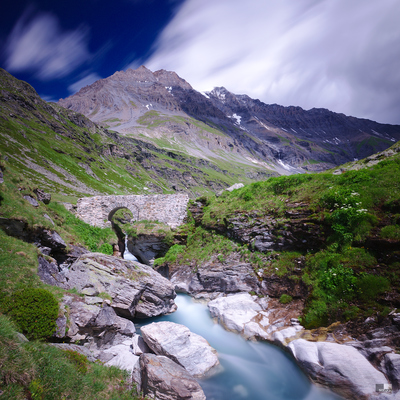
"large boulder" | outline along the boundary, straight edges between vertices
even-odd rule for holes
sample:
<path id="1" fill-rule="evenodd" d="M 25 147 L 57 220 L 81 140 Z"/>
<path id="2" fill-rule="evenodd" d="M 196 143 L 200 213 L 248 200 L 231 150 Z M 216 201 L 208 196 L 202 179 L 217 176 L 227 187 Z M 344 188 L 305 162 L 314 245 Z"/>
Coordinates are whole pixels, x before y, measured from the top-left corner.
<path id="1" fill-rule="evenodd" d="M 347 399 L 362 400 L 367 400 L 372 396 L 376 395 L 376 384 L 388 384 L 386 377 L 379 371 L 373 367 L 363 355 L 351 346 L 327 342 L 310 342 L 303 339 L 299 339 L 291 342 L 288 347 L 298 362 L 305 370 L 315 382 L 328 386 L 337 393 Z"/>
<path id="2" fill-rule="evenodd" d="M 205 400 L 206 398 L 203 391 L 197 381 L 181 366 L 164 356 L 159 356 L 152 354 L 143 354 L 140 356 L 141 378 L 141 389 L 144 395 L 156 400 Z"/>
<path id="3" fill-rule="evenodd" d="M 228 330 L 242 333 L 245 325 L 251 321 L 256 315 L 262 311 L 262 307 L 254 301 L 253 297 L 248 293 L 241 293 L 225 297 L 220 297 L 209 302 L 208 306 L 211 316 L 218 318 L 218 321 Z"/>
<path id="4" fill-rule="evenodd" d="M 91 297 L 80 298 L 77 296 L 72 296 L 64 295 L 60 308 L 65 312 L 57 320 L 57 330 L 56 337 L 71 342 L 79 342 L 84 343 L 89 347 L 93 349 L 104 349 L 121 343 L 127 340 L 132 341 L 132 336 L 135 335 L 135 327 L 132 321 L 126 319 L 118 316 L 113 309 L 103 299 Z"/>
<path id="5" fill-rule="evenodd" d="M 176 295 L 173 285 L 150 267 L 136 262 L 122 259 L 98 253 L 88 253 L 80 257 L 77 261 L 73 263 L 66 275 L 67 283 L 64 287 L 69 290 L 74 288 L 83 294 L 90 296 L 96 296 L 101 293 L 106 294 L 111 300 L 111 306 L 119 316 L 131 318 L 141 318 L 152 317 L 173 312 L 177 309 L 174 299 Z"/>
<path id="6" fill-rule="evenodd" d="M 210 369 L 218 365 L 219 361 L 216 354 L 216 350 L 212 348 L 204 338 L 192 332 L 185 326 L 171 322 L 163 321 L 143 326 L 141 330 L 143 338 L 147 345 L 158 355 L 163 355 L 168 357 L 185 368 L 190 374 L 196 377 L 204 376 Z"/>
<path id="7" fill-rule="evenodd" d="M 240 293 L 227 296 L 221 296 L 209 302 L 208 306 L 211 316 L 217 318 L 219 322 L 226 329 L 238 333 L 247 338 L 269 340 L 284 345 L 290 340 L 298 335 L 303 328 L 298 322 L 296 317 L 299 313 L 299 307 L 302 307 L 296 301 L 288 305 L 282 305 L 276 300 L 265 298 L 259 298 L 248 293 Z"/>

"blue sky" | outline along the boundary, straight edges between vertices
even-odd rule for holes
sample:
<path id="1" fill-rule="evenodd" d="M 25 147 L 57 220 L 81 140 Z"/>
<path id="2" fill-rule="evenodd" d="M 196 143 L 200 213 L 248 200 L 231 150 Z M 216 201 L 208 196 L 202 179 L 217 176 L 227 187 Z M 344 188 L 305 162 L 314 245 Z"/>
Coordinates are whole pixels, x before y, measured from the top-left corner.
<path id="1" fill-rule="evenodd" d="M 67 96 L 98 79 L 112 75 L 115 71 L 138 67 L 143 64 L 154 71 L 162 68 L 176 72 L 196 89 L 203 91 L 222 86 L 235 93 L 244 93 L 268 103 L 300 106 L 306 109 L 321 107 L 351 115 L 387 123 L 400 123 L 400 1 L 396 0 L 130 0 L 86 0 L 62 2 L 42 0 L 6 0 L 8 4 L 1 6 L 0 21 L 0 65 L 18 78 L 28 81 L 44 99 L 53 100 Z"/>

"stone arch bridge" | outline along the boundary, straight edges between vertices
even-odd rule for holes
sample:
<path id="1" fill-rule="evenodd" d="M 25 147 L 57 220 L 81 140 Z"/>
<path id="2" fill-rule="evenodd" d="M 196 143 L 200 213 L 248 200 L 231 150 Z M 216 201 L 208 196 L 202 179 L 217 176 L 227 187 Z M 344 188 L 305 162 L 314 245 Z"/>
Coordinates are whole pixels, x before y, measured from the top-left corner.
<path id="1" fill-rule="evenodd" d="M 173 194 L 171 195 L 116 195 L 87 197 L 79 199 L 77 203 L 77 210 L 76 214 L 79 218 L 93 226 L 104 227 L 108 225 L 112 217 L 116 211 L 122 208 L 126 208 L 132 212 L 134 220 L 146 220 L 163 222 L 173 228 L 182 224 L 187 213 L 187 206 L 189 199 L 188 194 Z"/>

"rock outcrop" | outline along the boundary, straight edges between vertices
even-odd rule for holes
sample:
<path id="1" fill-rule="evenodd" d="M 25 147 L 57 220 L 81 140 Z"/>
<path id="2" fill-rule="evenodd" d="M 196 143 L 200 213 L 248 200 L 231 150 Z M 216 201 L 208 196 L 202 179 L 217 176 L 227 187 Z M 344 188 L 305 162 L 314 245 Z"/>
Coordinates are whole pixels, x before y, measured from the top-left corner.
<path id="1" fill-rule="evenodd" d="M 49 204 L 51 200 L 51 194 L 48 193 L 41 189 L 37 189 L 39 188 L 35 189 L 34 190 L 35 195 L 36 193 L 37 200 L 42 202 L 45 204 Z"/>
<path id="2" fill-rule="evenodd" d="M 256 339 L 263 339 L 280 344 L 285 345 L 289 339 L 297 337 L 299 332 L 304 329 L 295 317 L 302 306 L 297 302 L 293 302 L 289 305 L 282 305 L 278 301 L 266 298 L 259 298 L 246 293 L 240 293 L 227 296 L 221 296 L 209 302 L 208 306 L 211 316 L 215 318 L 228 330 L 238 333 L 247 338 Z"/>
<path id="3" fill-rule="evenodd" d="M 57 319 L 57 328 L 56 338 L 70 342 L 78 342 L 82 344 L 86 344 L 88 348 L 97 349 L 104 349 L 131 339 L 135 332 L 135 327 L 132 321 L 118 316 L 113 309 L 108 305 L 109 301 L 105 301 L 101 298 L 97 297 L 82 297 L 65 295 L 59 308 L 65 312 Z"/>
<path id="4" fill-rule="evenodd" d="M 233 255 L 227 257 L 223 264 L 217 260 L 212 260 L 199 265 L 195 271 L 191 265 L 185 265 L 176 270 L 170 272 L 170 280 L 175 286 L 176 291 L 196 295 L 200 294 L 204 297 L 214 297 L 219 293 L 229 293 L 248 292 L 252 291 L 259 292 L 259 285 L 258 280 L 254 273 L 252 265 L 249 263 L 241 262 L 237 256 Z"/>
<path id="5" fill-rule="evenodd" d="M 164 355 L 185 368 L 192 376 L 199 377 L 203 376 L 211 369 L 219 364 L 219 361 L 215 351 L 204 338 L 192 332 L 185 326 L 171 322 L 163 321 L 143 326 L 141 330 L 143 338 L 147 345 L 158 355 Z"/>
<path id="6" fill-rule="evenodd" d="M 197 381 L 181 366 L 164 356 L 160 356 L 152 354 L 144 354 L 140 356 L 141 378 L 141 389 L 144 395 L 157 400 L 205 400 L 206 398 L 203 391 Z"/>
<path id="7" fill-rule="evenodd" d="M 376 384 L 387 384 L 389 383 L 385 376 L 371 365 L 366 358 L 361 355 L 356 349 L 350 346 L 342 345 L 336 343 L 320 342 L 310 342 L 302 339 L 298 339 L 291 342 L 288 347 L 298 362 L 312 378 L 316 382 L 324 385 L 328 385 L 338 393 L 347 399 L 362 400 L 368 400 L 372 395 L 376 395 Z"/>
<path id="8" fill-rule="evenodd" d="M 67 289 L 75 289 L 79 292 L 88 296 L 97 296 L 101 293 L 106 294 L 111 300 L 111 306 L 117 314 L 123 317 L 138 318 L 152 317 L 173 312 L 177 309 L 174 300 L 176 294 L 171 283 L 149 267 L 139 263 L 97 253 L 90 253 L 80 257 L 71 267 L 66 274 L 67 284 L 62 286 Z"/>

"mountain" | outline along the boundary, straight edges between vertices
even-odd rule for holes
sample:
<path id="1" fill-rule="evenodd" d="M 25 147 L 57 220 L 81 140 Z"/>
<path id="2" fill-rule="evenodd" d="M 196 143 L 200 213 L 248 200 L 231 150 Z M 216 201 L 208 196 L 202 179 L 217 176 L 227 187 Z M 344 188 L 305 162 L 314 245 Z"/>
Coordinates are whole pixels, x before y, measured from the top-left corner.
<path id="1" fill-rule="evenodd" d="M 187 154 L 217 162 L 226 161 L 230 163 L 238 162 L 249 165 L 257 164 L 284 174 L 299 172 L 324 170 L 384 150 L 400 139 L 400 126 L 378 123 L 373 121 L 346 116 L 323 109 L 304 110 L 299 107 L 287 107 L 265 104 L 246 95 L 236 95 L 221 87 L 206 93 L 199 93 L 175 73 L 162 70 L 153 73 L 143 66 L 135 70 L 121 71 L 83 88 L 77 93 L 58 102 L 61 106 L 83 114 L 95 122 L 111 128 L 121 134 L 138 138 L 169 149 L 182 151 Z"/>
<path id="2" fill-rule="evenodd" d="M 35 185 L 51 192 L 62 198 L 102 194 L 171 193 L 183 191 L 194 197 L 203 194 L 217 191 L 239 182 L 247 183 L 266 178 L 276 173 L 256 164 L 235 162 L 217 162 L 189 155 L 175 149 L 168 149 L 145 141 L 143 136 L 138 138 L 118 134 L 98 125 L 79 113 L 64 108 L 54 103 L 47 103 L 41 99 L 33 88 L 25 82 L 18 80 L 0 68 L 0 130 L 1 134 L 0 153 L 17 173 L 29 180 L 30 184 Z M 193 124 L 191 129 L 195 131 L 199 129 Z M 193 121 L 199 126 L 200 122 Z"/>

